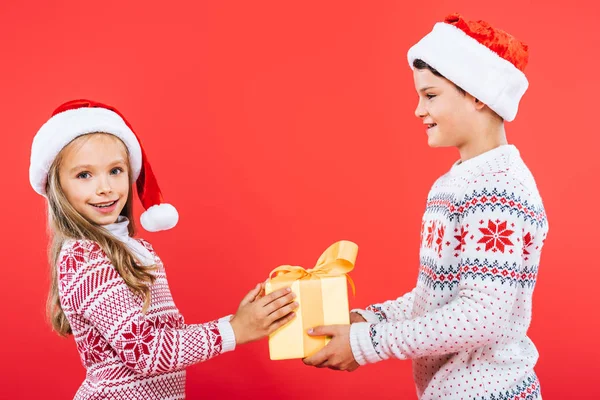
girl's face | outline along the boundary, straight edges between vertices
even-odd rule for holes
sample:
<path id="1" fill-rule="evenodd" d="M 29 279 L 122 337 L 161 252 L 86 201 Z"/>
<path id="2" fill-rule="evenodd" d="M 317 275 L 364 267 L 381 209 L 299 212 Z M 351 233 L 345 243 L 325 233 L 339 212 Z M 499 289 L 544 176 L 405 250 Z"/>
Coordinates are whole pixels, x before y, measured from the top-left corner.
<path id="1" fill-rule="evenodd" d="M 107 134 L 91 134 L 77 138 L 63 149 L 62 161 L 58 171 L 60 184 L 69 203 L 82 215 L 97 225 L 108 225 L 116 221 L 127 201 L 130 188 L 128 173 L 128 156 L 124 144 L 115 136 Z"/>
<path id="2" fill-rule="evenodd" d="M 415 87 L 419 96 L 419 101 L 414 114 L 423 121 L 428 137 L 428 143 L 430 147 L 445 147 L 452 146 L 460 148 L 469 141 L 469 136 L 474 130 L 471 125 L 474 117 L 472 113 L 477 111 L 475 98 L 467 93 L 461 93 L 452 82 L 444 78 L 436 76 L 428 69 L 415 69 L 413 74 Z"/>

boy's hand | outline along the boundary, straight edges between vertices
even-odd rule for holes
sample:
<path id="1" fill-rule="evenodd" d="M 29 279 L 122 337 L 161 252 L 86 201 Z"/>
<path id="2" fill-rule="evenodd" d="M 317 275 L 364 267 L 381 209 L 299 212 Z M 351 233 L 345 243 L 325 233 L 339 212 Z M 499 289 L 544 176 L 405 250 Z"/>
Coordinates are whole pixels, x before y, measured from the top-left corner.
<path id="1" fill-rule="evenodd" d="M 290 321 L 295 317 L 294 310 L 298 307 L 298 303 L 292 300 L 296 297 L 289 288 L 280 289 L 265 296 L 263 283 L 260 283 L 243 298 L 235 315 L 231 318 L 230 322 L 236 338 L 236 344 L 242 344 L 262 339 Z"/>
<path id="2" fill-rule="evenodd" d="M 361 322 L 367 322 L 365 318 L 361 315 L 360 314 L 355 312 L 351 312 L 350 315 L 350 322 L 351 324 Z"/>
<path id="3" fill-rule="evenodd" d="M 331 369 L 351 372 L 357 369 L 360 365 L 355 361 L 350 344 L 350 325 L 333 325 L 331 326 L 320 326 L 308 331 L 309 336 L 329 336 L 332 338 L 325 347 L 313 356 L 303 359 L 304 364 L 320 368 L 327 367 Z"/>

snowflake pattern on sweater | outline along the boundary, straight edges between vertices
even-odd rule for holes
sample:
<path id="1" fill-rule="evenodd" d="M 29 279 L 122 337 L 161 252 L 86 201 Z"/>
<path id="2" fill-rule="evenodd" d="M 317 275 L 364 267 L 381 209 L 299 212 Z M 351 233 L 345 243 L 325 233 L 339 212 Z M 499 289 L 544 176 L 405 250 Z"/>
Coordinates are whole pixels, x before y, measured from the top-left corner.
<path id="1" fill-rule="evenodd" d="M 359 311 L 368 322 L 351 325 L 351 344 L 354 357 L 360 365 L 392 358 L 413 360 L 413 372 L 419 399 L 541 399 L 539 383 L 533 370 L 538 358 L 537 350 L 527 335 L 532 309 L 532 295 L 536 281 L 541 252 L 548 230 L 546 214 L 533 177 L 513 145 L 504 145 L 455 166 L 435 182 L 429 194 L 421 228 L 420 266 L 416 288 L 400 298 L 371 306 Z"/>
<path id="2" fill-rule="evenodd" d="M 195 325 L 186 325 L 171 296 L 163 264 L 149 243 L 138 239 L 158 267 L 154 273 L 157 279 L 151 288 L 151 304 L 145 315 L 141 312 L 143 301 L 130 290 L 97 242 L 82 240 L 70 240 L 65 243 L 58 260 L 59 289 L 61 305 L 70 323 L 81 360 L 87 371 L 85 379 L 74 399 L 185 399 L 185 367 L 207 360 L 235 347 L 235 340 L 231 332 L 222 333 L 230 328 L 227 323 L 217 321 Z"/>

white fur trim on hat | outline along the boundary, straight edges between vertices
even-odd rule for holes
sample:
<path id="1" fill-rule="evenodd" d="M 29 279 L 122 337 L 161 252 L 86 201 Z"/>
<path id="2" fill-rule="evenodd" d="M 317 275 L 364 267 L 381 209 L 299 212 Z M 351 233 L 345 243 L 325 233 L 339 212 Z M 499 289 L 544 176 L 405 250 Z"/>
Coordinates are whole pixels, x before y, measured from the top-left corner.
<path id="1" fill-rule="evenodd" d="M 140 219 L 142 226 L 146 231 L 153 232 L 171 229 L 177 224 L 179 217 L 177 210 L 171 204 L 163 203 L 164 204 L 155 205 L 149 208 L 141 215 Z"/>
<path id="2" fill-rule="evenodd" d="M 48 173 L 51 166 L 58 153 L 74 139 L 82 135 L 97 132 L 102 132 L 114 135 L 123 141 L 129 152 L 130 161 L 135 181 L 138 177 L 142 166 L 142 154 L 140 145 L 135 135 L 120 116 L 114 112 L 104 108 L 94 107 L 83 107 L 62 112 L 51 117 L 39 130 L 33 140 L 29 172 L 30 182 L 34 190 L 41 195 L 45 195 Z"/>
<path id="3" fill-rule="evenodd" d="M 450 24 L 440 22 L 436 23 L 432 31 L 424 37 L 408 51 L 408 61 L 412 69 L 414 59 L 420 59 L 439 71 L 442 75 L 484 103 L 499 115 L 506 121 L 512 121 L 516 116 L 520 99 L 528 88 L 528 81 L 524 73 L 512 64 L 458 28 Z"/>

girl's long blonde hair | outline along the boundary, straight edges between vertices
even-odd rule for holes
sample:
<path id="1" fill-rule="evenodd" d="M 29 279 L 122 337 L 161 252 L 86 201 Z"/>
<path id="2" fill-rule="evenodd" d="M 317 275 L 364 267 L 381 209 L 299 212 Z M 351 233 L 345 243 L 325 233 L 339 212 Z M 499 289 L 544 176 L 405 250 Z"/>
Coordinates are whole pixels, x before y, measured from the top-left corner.
<path id="1" fill-rule="evenodd" d="M 118 240 L 104 228 L 88 220 L 76 210 L 68 201 L 61 187 L 59 177 L 59 169 L 64 157 L 64 148 L 57 156 L 49 170 L 46 191 L 48 206 L 48 215 L 51 238 L 51 244 L 49 248 L 49 258 L 51 281 L 47 304 L 47 314 L 53 329 L 62 337 L 72 333 L 71 326 L 62 309 L 59 294 L 58 270 L 59 256 L 64 243 L 69 239 L 84 240 L 90 240 L 98 243 L 114 267 L 134 294 L 140 296 L 144 302 L 142 310 L 144 313 L 149 306 L 151 298 L 150 285 L 154 283 L 155 277 L 151 272 L 156 266 L 142 266 L 125 244 Z M 128 229 L 130 236 L 134 236 L 135 230 L 132 207 L 133 203 L 133 180 L 129 160 L 129 152 L 127 157 L 129 180 L 129 195 L 121 214 L 129 219 Z M 104 133 L 92 133 L 75 138 L 70 144 L 88 138 L 93 134 L 110 134 Z M 117 136 L 109 135 L 117 140 Z"/>

